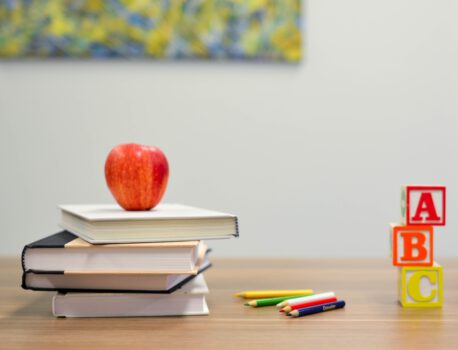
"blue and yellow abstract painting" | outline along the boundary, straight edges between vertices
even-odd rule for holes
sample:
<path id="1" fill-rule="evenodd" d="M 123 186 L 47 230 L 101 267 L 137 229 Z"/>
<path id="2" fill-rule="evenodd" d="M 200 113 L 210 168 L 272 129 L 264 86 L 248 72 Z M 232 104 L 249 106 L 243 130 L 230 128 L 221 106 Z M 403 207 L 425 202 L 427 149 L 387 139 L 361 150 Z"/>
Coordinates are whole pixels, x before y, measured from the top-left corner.
<path id="1" fill-rule="evenodd" d="M 106 58 L 202 59 L 244 59 L 298 62 L 301 58 L 301 0 L 0 0 L 0 57 L 7 58 L 33 57 Z"/>

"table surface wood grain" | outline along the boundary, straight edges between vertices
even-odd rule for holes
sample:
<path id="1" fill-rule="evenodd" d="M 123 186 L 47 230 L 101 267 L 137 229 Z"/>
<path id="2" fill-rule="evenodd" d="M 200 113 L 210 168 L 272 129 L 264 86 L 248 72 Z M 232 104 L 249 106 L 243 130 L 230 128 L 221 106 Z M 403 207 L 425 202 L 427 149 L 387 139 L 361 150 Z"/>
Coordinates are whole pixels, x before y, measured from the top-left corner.
<path id="1" fill-rule="evenodd" d="M 51 313 L 52 292 L 35 292 L 22 290 L 19 286 L 21 270 L 18 259 L 0 258 L 0 349 L 110 349 L 286 349 L 298 348 L 323 349 L 458 349 L 458 259 L 445 259 L 441 262 L 444 268 L 444 307 L 440 309 L 404 309 L 398 305 L 396 286 L 397 272 L 386 259 L 214 259 L 214 266 L 205 274 L 210 290 L 208 300 L 210 316 L 167 317 L 163 318 L 122 318 L 76 319 L 54 318 Z M 276 289 L 311 288 L 317 291 L 334 291 L 348 303 L 345 309 L 294 319 L 285 317 L 272 307 L 254 309 L 243 306 L 243 300 L 233 297 L 233 292 L 249 289 Z"/>

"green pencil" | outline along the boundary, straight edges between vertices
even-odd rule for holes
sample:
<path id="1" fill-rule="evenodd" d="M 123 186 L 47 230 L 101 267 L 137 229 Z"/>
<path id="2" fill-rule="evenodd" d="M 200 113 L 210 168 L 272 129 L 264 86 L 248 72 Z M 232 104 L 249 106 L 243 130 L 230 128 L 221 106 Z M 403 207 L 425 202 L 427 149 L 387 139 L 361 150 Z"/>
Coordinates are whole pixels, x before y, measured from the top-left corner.
<path id="1" fill-rule="evenodd" d="M 257 307 L 272 306 L 277 304 L 286 300 L 312 295 L 313 294 L 307 294 L 309 295 L 293 296 L 289 296 L 273 298 L 259 299 L 250 301 L 244 304 L 244 305 L 248 306 Z"/>

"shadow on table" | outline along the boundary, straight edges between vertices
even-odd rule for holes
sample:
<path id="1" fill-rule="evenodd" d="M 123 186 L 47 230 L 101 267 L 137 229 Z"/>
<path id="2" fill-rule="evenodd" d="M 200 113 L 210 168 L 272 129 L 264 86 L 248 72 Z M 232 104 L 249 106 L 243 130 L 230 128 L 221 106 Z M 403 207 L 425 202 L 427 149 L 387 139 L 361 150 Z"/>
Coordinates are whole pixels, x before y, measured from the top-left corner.
<path id="1" fill-rule="evenodd" d="M 47 318 L 52 317 L 52 295 L 46 295 L 44 294 L 33 297 L 28 298 L 27 302 L 23 303 L 19 307 L 9 314 L 10 318 Z"/>

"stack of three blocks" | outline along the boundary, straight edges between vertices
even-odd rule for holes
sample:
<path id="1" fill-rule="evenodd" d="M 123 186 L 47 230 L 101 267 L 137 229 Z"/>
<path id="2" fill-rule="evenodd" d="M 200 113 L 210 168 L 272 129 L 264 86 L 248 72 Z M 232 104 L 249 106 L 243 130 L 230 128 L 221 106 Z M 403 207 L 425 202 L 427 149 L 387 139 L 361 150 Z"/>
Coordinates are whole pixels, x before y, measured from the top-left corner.
<path id="1" fill-rule="evenodd" d="M 434 261 L 434 226 L 444 226 L 446 221 L 446 188 L 442 186 L 412 185 L 406 185 L 401 188 L 401 210 L 402 224 L 391 224 L 390 240 L 391 244 L 393 265 L 398 267 L 398 296 L 400 304 L 404 307 L 422 308 L 427 307 L 441 307 L 443 302 L 443 279 L 442 266 Z"/>

